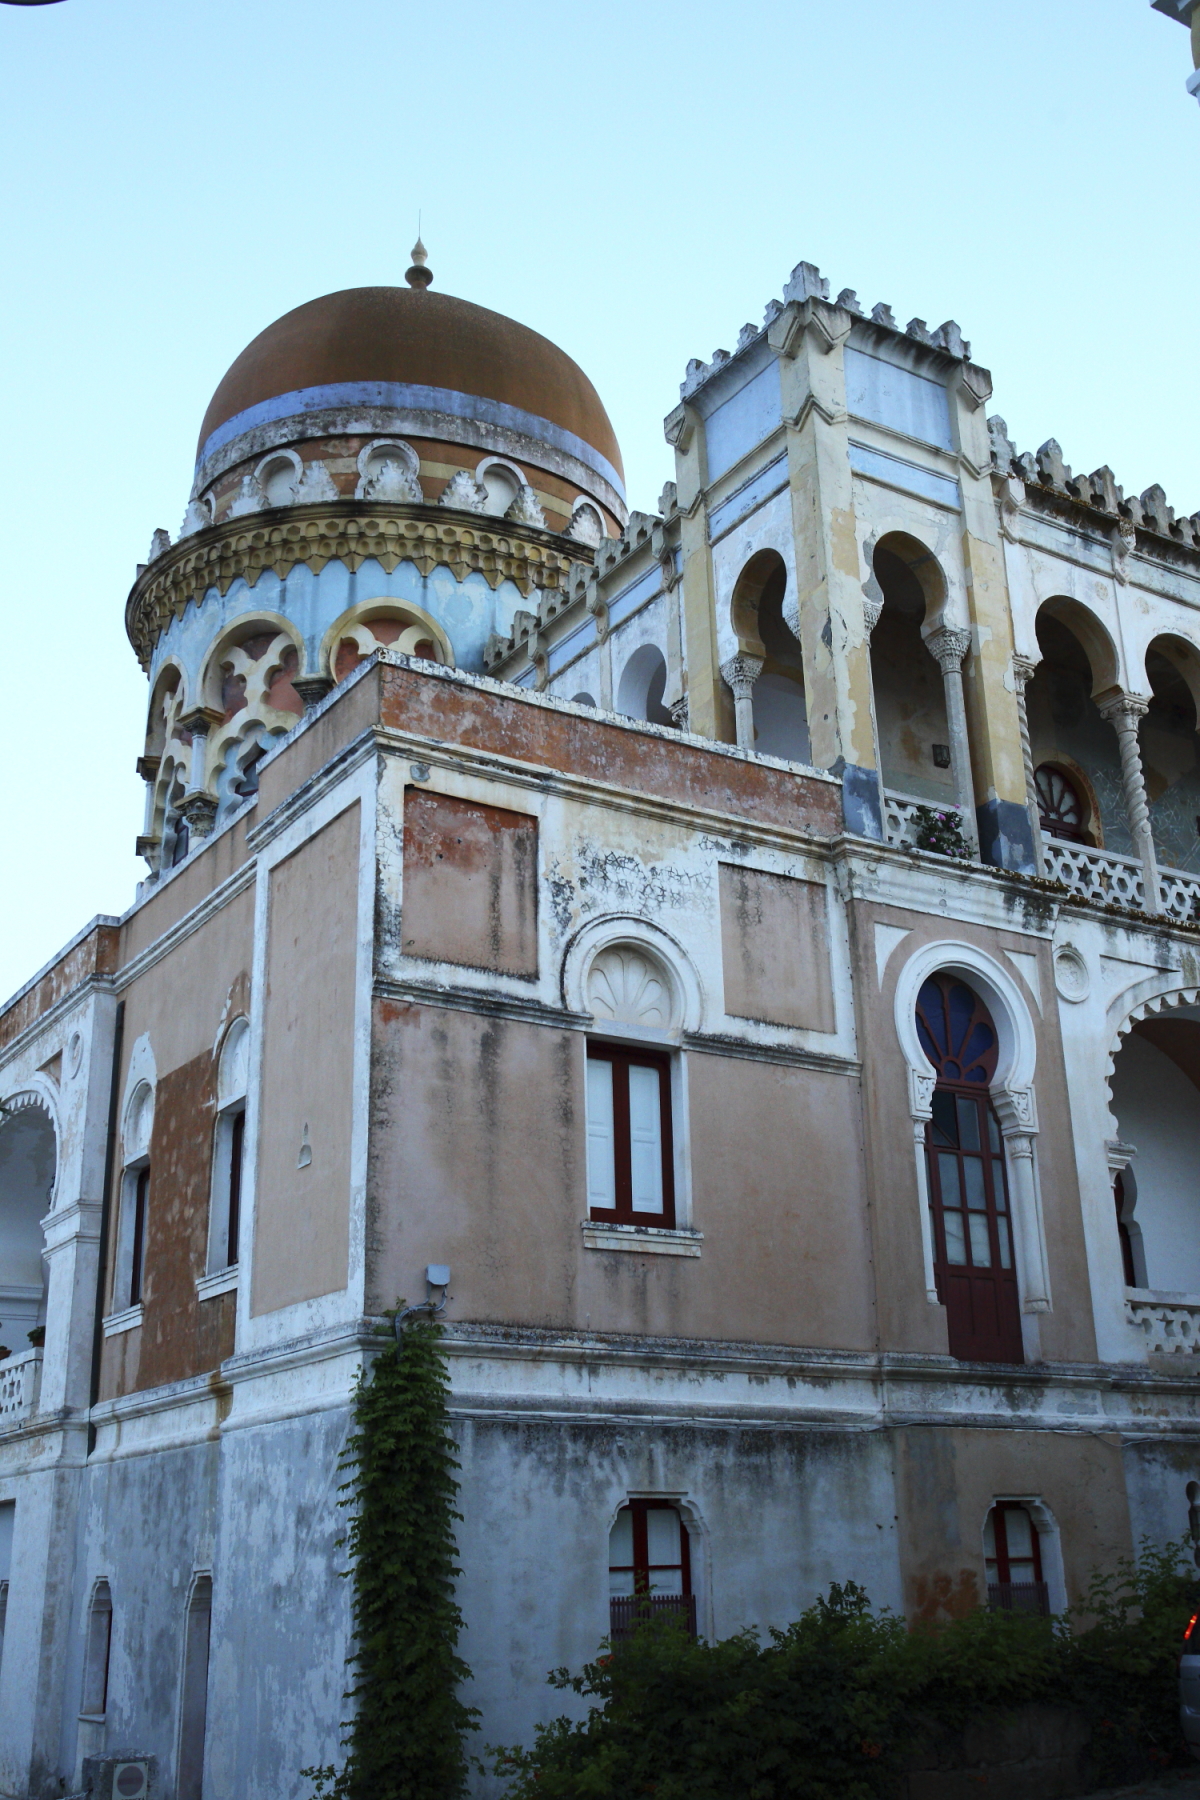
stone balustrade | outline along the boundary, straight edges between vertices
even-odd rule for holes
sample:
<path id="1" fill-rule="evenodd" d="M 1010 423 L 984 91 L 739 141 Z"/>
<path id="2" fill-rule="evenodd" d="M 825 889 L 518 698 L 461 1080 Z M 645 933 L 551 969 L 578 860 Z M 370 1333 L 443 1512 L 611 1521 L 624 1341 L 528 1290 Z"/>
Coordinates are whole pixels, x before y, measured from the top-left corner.
<path id="1" fill-rule="evenodd" d="M 1045 874 L 1048 878 L 1060 881 L 1074 894 L 1101 904 L 1117 904 L 1144 911 L 1145 899 L 1143 865 L 1139 859 L 1047 837 L 1044 841 Z"/>
<path id="2" fill-rule="evenodd" d="M 43 1353 L 42 1348 L 33 1348 L 10 1356 L 0 1363 L 0 1431 L 7 1430 L 36 1411 L 40 1393 Z"/>
<path id="3" fill-rule="evenodd" d="M 1200 1356 L 1200 1299 L 1157 1295 L 1151 1291 L 1134 1289 L 1127 1292 L 1126 1315 L 1130 1326 L 1141 1336 L 1147 1353 Z"/>

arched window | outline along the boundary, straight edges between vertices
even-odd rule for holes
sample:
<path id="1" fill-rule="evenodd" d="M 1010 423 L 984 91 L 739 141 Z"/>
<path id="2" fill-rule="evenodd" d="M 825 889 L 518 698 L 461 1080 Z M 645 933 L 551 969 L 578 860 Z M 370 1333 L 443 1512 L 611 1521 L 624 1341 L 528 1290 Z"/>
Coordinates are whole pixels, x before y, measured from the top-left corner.
<path id="1" fill-rule="evenodd" d="M 1043 1576 L 1039 1533 L 1028 1509 L 1018 1501 L 998 1501 L 993 1506 L 986 1521 L 984 1538 L 989 1608 L 996 1610 L 1041 1614 L 1049 1613 L 1048 1588 Z"/>
<path id="2" fill-rule="evenodd" d="M 1050 764 L 1041 764 L 1035 774 L 1040 824 L 1044 835 L 1071 842 L 1090 843 L 1091 839 L 1085 825 L 1086 807 L 1078 788 L 1060 768 Z"/>
<path id="3" fill-rule="evenodd" d="M 667 674 L 666 662 L 660 650 L 652 644 L 643 644 L 631 654 L 622 672 L 618 686 L 616 711 L 625 716 L 667 726 L 672 724 L 671 716 L 663 703 Z"/>
<path id="4" fill-rule="evenodd" d="M 212 1593 L 211 1577 L 198 1576 L 193 1586 L 185 1622 L 184 1656 L 181 1700 L 177 1800 L 202 1800 L 202 1794 Z"/>
<path id="5" fill-rule="evenodd" d="M 926 1127 L 926 1151 L 937 1292 L 947 1311 L 950 1354 L 965 1360 L 1018 1363 L 1024 1360 L 1005 1161 L 998 1120 L 988 1094 L 998 1055 L 997 1032 L 985 1005 L 969 987 L 953 976 L 938 973 L 923 984 L 917 999 L 916 1022 L 922 1050 L 937 1072 L 931 1119 Z"/>
<path id="6" fill-rule="evenodd" d="M 610 1606 L 610 1637 L 614 1644 L 628 1639 L 643 1618 L 658 1616 L 673 1618 L 693 1635 L 695 1631 L 695 1599 L 692 1593 L 689 1534 L 677 1508 L 671 1502 L 636 1498 L 620 1509 L 610 1534 L 609 1557 Z"/>
<path id="7" fill-rule="evenodd" d="M 112 1600 L 108 1582 L 100 1579 L 94 1588 L 88 1615 L 81 1708 L 81 1714 L 93 1719 L 104 1718 L 107 1708 L 112 1619 Z"/>
<path id="8" fill-rule="evenodd" d="M 215 1131 L 207 1274 L 212 1275 L 237 1266 L 239 1259 L 239 1239 L 242 1203 L 246 1101 L 248 1082 L 249 1026 L 243 1018 L 231 1025 L 222 1049 L 218 1077 L 218 1111 Z"/>
<path id="9" fill-rule="evenodd" d="M 136 1089 L 128 1108 L 124 1132 L 124 1163 L 121 1188 L 117 1257 L 113 1295 L 113 1311 L 120 1312 L 140 1304 L 144 1298 L 148 1213 L 151 1177 L 150 1145 L 154 1108 L 154 1092 L 144 1081 Z"/>

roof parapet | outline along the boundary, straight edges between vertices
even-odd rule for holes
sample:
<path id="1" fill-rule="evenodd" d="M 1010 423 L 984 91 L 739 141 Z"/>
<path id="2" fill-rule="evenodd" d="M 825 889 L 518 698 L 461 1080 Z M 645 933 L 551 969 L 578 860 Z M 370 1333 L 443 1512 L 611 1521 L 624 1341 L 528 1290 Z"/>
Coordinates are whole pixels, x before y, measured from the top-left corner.
<path id="1" fill-rule="evenodd" d="M 1194 548 L 1200 548 L 1200 513 L 1177 517 L 1160 484 L 1153 484 L 1135 498 L 1126 498 L 1107 464 L 1087 475 L 1074 473 L 1064 460 L 1060 445 L 1052 437 L 1034 454 L 1017 451 L 1003 418 L 995 414 L 988 419 L 992 464 L 995 474 L 1022 482 L 1026 487 L 1064 497 L 1112 519 L 1127 521 L 1137 528 Z"/>

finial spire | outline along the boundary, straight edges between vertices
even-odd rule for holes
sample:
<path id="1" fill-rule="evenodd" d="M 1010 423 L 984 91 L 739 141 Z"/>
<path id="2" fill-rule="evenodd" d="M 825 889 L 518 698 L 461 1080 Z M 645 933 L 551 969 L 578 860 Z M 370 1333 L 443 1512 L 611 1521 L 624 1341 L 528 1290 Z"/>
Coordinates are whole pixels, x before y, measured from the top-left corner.
<path id="1" fill-rule="evenodd" d="M 427 288 L 433 280 L 432 272 L 427 268 L 427 253 L 419 236 L 411 252 L 412 264 L 406 272 L 406 280 L 410 287 L 419 290 Z"/>

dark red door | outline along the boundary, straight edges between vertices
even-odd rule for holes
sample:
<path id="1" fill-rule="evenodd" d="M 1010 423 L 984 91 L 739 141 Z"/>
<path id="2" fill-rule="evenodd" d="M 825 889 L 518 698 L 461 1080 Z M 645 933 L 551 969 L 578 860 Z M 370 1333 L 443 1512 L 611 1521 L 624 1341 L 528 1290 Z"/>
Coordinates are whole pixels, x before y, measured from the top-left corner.
<path id="1" fill-rule="evenodd" d="M 1002 1139 L 987 1088 L 996 1063 L 996 1030 L 981 1000 L 960 981 L 939 975 L 924 984 L 918 1002 L 917 1023 L 922 1046 L 939 1075 L 925 1136 L 937 1292 L 947 1311 L 950 1354 L 965 1360 L 1020 1363 L 1024 1360 L 1012 1230 Z"/>

